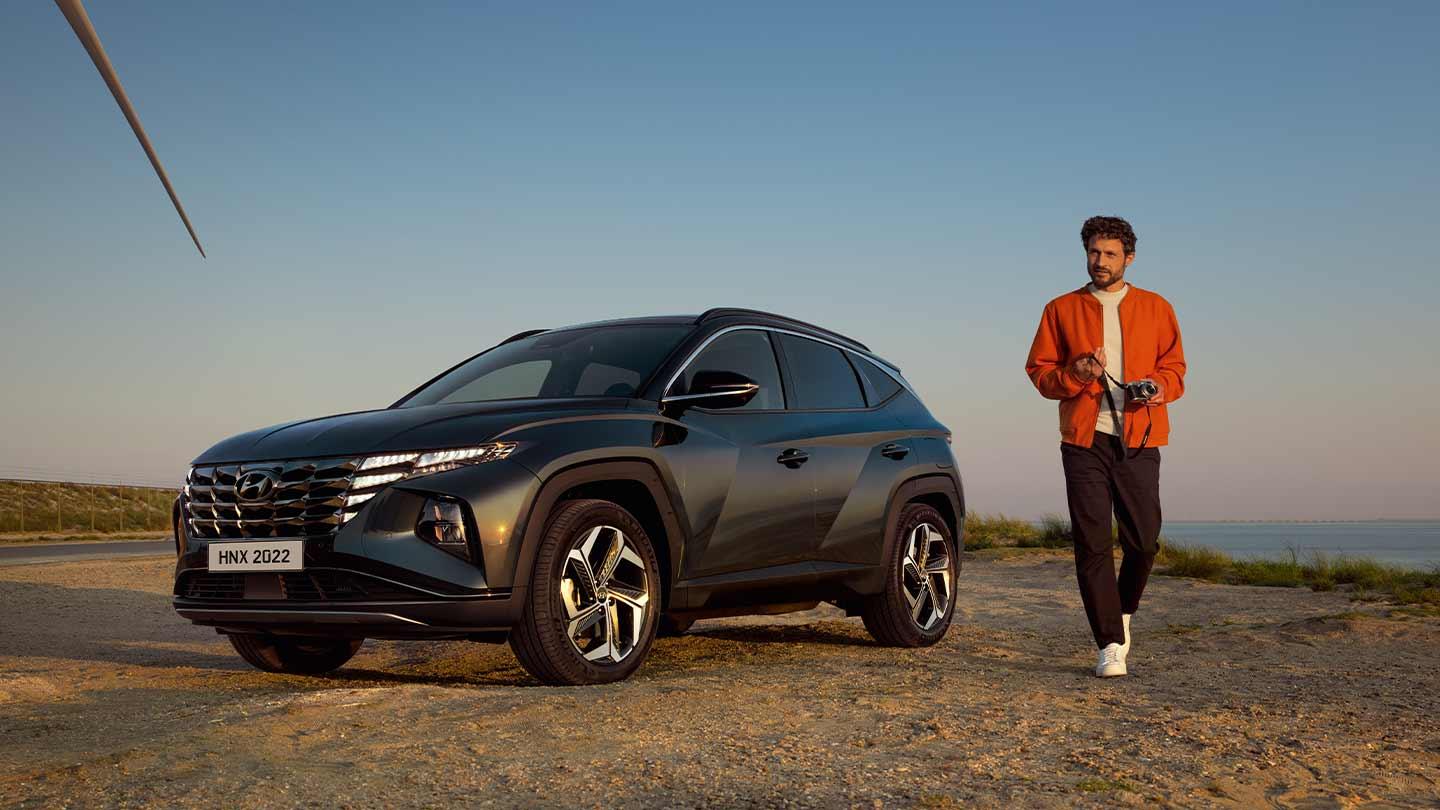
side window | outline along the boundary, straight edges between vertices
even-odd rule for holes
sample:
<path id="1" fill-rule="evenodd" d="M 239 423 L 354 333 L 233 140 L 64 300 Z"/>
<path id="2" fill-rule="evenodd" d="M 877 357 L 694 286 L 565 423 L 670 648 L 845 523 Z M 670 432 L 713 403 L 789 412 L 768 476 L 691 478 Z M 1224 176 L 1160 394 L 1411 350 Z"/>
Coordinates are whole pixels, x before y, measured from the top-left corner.
<path id="1" fill-rule="evenodd" d="M 779 333 L 778 337 L 784 350 L 795 387 L 791 408 L 799 410 L 865 408 L 865 403 L 860 384 L 852 368 L 840 349 L 807 339 Z"/>
<path id="2" fill-rule="evenodd" d="M 875 395 L 874 399 L 870 404 L 874 406 L 886 401 L 901 389 L 901 385 L 892 377 L 873 363 L 861 357 L 852 354 L 850 358 L 853 366 L 864 376 L 869 385 L 870 391 Z"/>
<path id="3" fill-rule="evenodd" d="M 778 368 L 769 335 L 761 330 L 742 330 L 723 335 L 708 346 L 686 368 L 671 389 L 671 393 L 688 393 L 695 374 L 701 371 L 726 371 L 742 374 L 758 383 L 761 389 L 741 410 L 784 409 L 785 403 Z"/>

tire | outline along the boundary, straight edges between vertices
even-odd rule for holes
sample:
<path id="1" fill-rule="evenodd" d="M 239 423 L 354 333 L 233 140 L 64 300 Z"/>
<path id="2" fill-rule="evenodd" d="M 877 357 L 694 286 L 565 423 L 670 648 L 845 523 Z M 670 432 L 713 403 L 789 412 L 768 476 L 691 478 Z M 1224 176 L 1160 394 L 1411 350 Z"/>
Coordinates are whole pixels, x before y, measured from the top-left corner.
<path id="1" fill-rule="evenodd" d="M 329 639 L 323 638 L 281 637 L 258 634 L 236 634 L 227 635 L 233 647 L 246 662 L 265 672 L 295 674 L 320 674 L 332 671 L 342 666 L 356 654 L 363 644 L 363 639 Z"/>
<path id="2" fill-rule="evenodd" d="M 510 645 L 523 667 L 540 681 L 552 685 L 578 685 L 614 682 L 628 677 L 641 665 L 653 642 L 659 618 L 661 586 L 659 565 L 648 534 L 629 512 L 608 500 L 586 499 L 558 503 L 542 538 L 532 570 L 523 615 L 510 637 Z M 602 577 L 608 564 L 611 573 Z"/>
<path id="3" fill-rule="evenodd" d="M 921 503 L 909 503 L 899 514 L 895 543 L 888 556 L 886 584 L 883 592 L 866 598 L 861 611 L 865 627 L 879 643 L 886 646 L 917 647 L 933 645 L 944 636 L 951 622 L 955 606 L 955 586 L 958 576 L 958 559 L 955 542 L 945 521 L 935 508 Z M 917 561 L 927 572 L 923 578 L 913 576 Z M 922 545 L 926 550 L 922 557 L 917 551 Z"/>

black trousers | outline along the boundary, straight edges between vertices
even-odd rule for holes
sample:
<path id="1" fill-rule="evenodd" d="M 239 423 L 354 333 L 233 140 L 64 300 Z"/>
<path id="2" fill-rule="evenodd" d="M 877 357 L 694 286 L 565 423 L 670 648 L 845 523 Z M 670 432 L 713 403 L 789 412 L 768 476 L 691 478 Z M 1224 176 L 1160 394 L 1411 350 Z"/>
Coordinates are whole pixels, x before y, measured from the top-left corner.
<path id="1" fill-rule="evenodd" d="M 1136 613 L 1157 552 L 1161 521 L 1159 490 L 1160 450 L 1152 447 L 1138 452 L 1124 448 L 1121 438 L 1098 432 L 1090 449 L 1062 442 L 1061 450 L 1073 536 L 1077 581 L 1097 647 L 1125 642 L 1121 613 Z M 1124 553 L 1117 583 L 1113 558 L 1112 511 L 1118 528 L 1118 537 Z"/>

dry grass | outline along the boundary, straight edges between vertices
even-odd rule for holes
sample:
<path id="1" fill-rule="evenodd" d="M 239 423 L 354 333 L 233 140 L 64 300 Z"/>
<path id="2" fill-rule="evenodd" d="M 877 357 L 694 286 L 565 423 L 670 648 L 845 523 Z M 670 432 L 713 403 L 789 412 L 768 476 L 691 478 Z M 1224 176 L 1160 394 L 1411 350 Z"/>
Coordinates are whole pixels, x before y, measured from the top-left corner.
<path id="1" fill-rule="evenodd" d="M 1161 552 L 1157 560 L 1157 573 L 1221 583 L 1277 587 L 1307 587 L 1321 592 L 1345 586 L 1358 598 L 1388 598 L 1405 605 L 1424 605 L 1440 607 L 1440 565 L 1427 572 L 1384 564 L 1370 559 L 1344 556 L 1332 557 L 1318 552 L 1305 561 L 1292 549 L 1288 556 L 1275 559 L 1235 559 L 1213 548 L 1176 545 L 1162 542 Z"/>
<path id="2" fill-rule="evenodd" d="M 1032 522 L 999 514 L 991 515 L 973 513 L 965 517 L 965 549 L 970 550 L 1011 547 L 1026 548 L 1068 548 L 1071 544 L 1070 527 L 1067 521 L 1056 515 L 1045 515 L 1038 525 Z"/>
<path id="3" fill-rule="evenodd" d="M 33 536 L 43 533 L 61 539 L 72 539 L 76 534 L 109 535 L 121 532 L 168 531 L 172 501 L 179 491 L 144 487 L 109 486 L 70 483 L 26 482 L 0 480 L 0 533 Z"/>

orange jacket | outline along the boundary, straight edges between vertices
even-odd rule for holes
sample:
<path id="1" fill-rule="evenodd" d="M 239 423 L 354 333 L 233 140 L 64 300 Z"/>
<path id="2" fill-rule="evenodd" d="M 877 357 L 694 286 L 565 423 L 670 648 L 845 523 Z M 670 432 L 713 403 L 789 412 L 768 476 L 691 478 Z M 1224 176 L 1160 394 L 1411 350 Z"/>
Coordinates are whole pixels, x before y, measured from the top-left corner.
<path id="1" fill-rule="evenodd" d="M 1076 360 L 1104 344 L 1103 312 L 1101 303 L 1085 287 L 1056 298 L 1046 306 L 1027 359 L 1026 373 L 1044 397 L 1058 400 L 1061 441 L 1085 447 L 1092 446 L 1099 410 L 1108 406 L 1100 381 L 1081 382 L 1070 370 Z M 1186 366 L 1178 324 L 1172 306 L 1158 294 L 1131 285 L 1119 306 L 1123 351 L 1123 382 L 1150 377 L 1162 385 L 1166 404 L 1183 396 Z M 1124 408 L 1124 438 L 1126 447 L 1138 447 L 1147 426 L 1153 426 L 1146 446 L 1156 447 L 1168 444 L 1169 424 L 1167 404 L 1146 406 L 1134 403 L 1123 405 L 1117 400 L 1117 406 Z"/>

